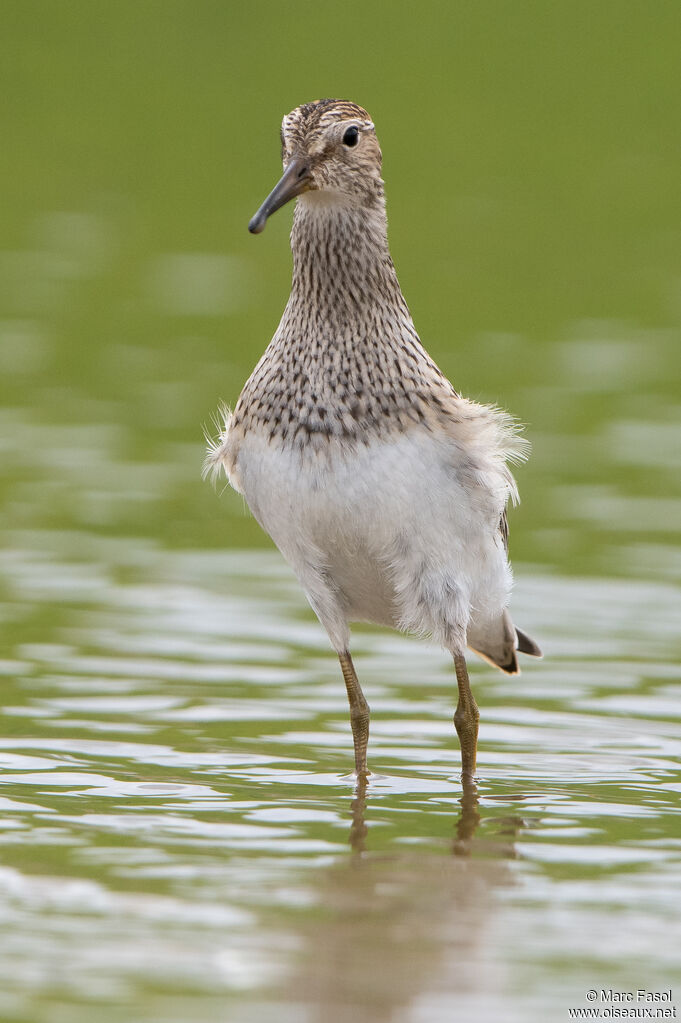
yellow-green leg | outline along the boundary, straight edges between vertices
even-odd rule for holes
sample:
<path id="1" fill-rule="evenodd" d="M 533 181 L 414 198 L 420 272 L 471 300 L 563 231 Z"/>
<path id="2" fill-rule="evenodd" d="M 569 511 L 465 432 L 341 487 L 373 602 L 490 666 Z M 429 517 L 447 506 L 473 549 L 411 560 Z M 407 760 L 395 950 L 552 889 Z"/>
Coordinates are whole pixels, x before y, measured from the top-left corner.
<path id="1" fill-rule="evenodd" d="M 475 775 L 476 765 L 479 710 L 471 690 L 465 658 L 462 654 L 455 654 L 454 659 L 459 695 L 459 699 L 454 717 L 454 721 L 461 747 L 462 761 L 462 778 L 466 781 L 471 781 Z"/>
<path id="2" fill-rule="evenodd" d="M 368 775 L 367 764 L 367 750 L 369 731 L 370 711 L 357 677 L 349 651 L 339 654 L 340 663 L 346 687 L 350 709 L 350 718 L 353 737 L 355 756 L 355 767 L 358 780 Z"/>

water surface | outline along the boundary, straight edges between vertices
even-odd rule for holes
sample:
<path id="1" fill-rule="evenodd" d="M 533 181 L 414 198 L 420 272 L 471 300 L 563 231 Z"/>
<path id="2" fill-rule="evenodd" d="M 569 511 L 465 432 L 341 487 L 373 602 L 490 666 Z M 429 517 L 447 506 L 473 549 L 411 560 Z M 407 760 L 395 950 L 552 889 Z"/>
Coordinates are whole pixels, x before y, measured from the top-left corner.
<path id="1" fill-rule="evenodd" d="M 352 791 L 352 748 L 344 691 L 335 659 L 280 557 L 266 552 L 169 552 L 152 544 L 99 542 L 79 535 L 26 534 L 4 559 L 5 609 L 16 642 L 7 661 L 1 749 L 3 818 L 0 886 L 4 917 L 0 1009 L 6 1019 L 87 1020 L 95 1009 L 103 1019 L 342 1019 L 362 1010 L 377 1019 L 450 1020 L 453 1006 L 484 1020 L 565 1018 L 590 987 L 669 987 L 677 970 L 681 927 L 674 893 L 681 882 L 678 802 L 681 789 L 678 655 L 681 594 L 669 584 L 563 579 L 523 571 L 515 601 L 516 615 L 542 637 L 548 657 L 514 680 L 475 666 L 472 681 L 482 709 L 478 798 L 462 797 L 453 724 L 455 681 L 446 656 L 423 642 L 380 631 L 360 631 L 354 654 L 373 711 L 370 762 L 374 773 L 364 800 Z"/>

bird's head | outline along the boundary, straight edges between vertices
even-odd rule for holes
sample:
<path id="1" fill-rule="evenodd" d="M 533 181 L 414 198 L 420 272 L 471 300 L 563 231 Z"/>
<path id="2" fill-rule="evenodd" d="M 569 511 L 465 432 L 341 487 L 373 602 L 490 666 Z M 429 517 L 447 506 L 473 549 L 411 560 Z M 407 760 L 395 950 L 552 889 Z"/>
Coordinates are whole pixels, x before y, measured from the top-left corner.
<path id="1" fill-rule="evenodd" d="M 371 207 L 383 201 L 383 183 L 381 177 L 381 152 L 372 121 L 366 110 L 351 102 L 334 99 L 324 99 L 297 107 L 283 118 L 281 133 L 282 157 L 285 173 L 248 224 L 250 233 L 261 233 L 269 216 L 293 198 L 307 192 L 312 201 L 342 204 L 357 207 Z"/>

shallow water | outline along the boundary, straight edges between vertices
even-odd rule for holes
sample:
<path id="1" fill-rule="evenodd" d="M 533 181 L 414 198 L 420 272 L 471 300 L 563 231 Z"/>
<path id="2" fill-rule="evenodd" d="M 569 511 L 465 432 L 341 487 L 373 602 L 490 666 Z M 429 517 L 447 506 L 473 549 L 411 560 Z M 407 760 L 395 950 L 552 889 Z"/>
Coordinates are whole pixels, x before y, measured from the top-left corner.
<path id="1" fill-rule="evenodd" d="M 280 557 L 268 552 L 169 552 L 150 543 L 95 541 L 90 536 L 27 533 L 4 559 L 5 611 L 16 640 L 6 674 L 0 753 L 3 815 L 0 884 L 3 920 L 0 1014 L 6 1019 L 67 1020 L 112 1020 L 333 1019 L 450 1020 L 453 1009 L 482 1020 L 567 1018 L 568 1007 L 584 1005 L 588 988 L 669 988 L 677 975 L 681 928 L 675 894 L 681 884 L 679 676 L 681 593 L 665 583 L 553 578 L 520 570 L 515 615 L 543 638 L 547 656 L 512 681 L 481 665 L 472 678 L 482 710 L 478 796 L 462 797 L 452 717 L 455 685 L 448 658 L 426 643 L 378 631 L 360 631 L 355 659 L 373 710 L 370 758 L 373 773 L 365 800 L 353 793 L 351 743 L 344 690 L 334 657 Z"/>

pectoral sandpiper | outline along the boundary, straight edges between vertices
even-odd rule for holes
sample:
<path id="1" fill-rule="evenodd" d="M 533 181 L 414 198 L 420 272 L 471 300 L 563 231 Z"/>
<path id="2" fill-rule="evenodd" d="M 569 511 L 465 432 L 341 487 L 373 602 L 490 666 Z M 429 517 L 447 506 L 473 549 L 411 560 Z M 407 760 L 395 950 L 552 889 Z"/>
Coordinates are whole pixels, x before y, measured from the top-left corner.
<path id="1" fill-rule="evenodd" d="M 479 712 L 470 687 L 464 652 L 467 647 L 511 675 L 518 672 L 517 651 L 540 657 L 538 645 L 513 625 L 507 607 L 511 585 L 506 506 L 517 490 L 507 463 L 524 458 L 526 446 L 507 413 L 461 398 L 421 345 L 389 255 L 380 147 L 368 112 L 351 102 L 327 99 L 302 105 L 283 118 L 281 135 L 284 175 L 249 223 L 251 233 L 262 231 L 269 216 L 297 196 L 292 228 L 293 276 L 290 297 L 273 338 L 245 386 L 232 413 L 227 410 L 222 435 L 209 446 L 206 470 L 223 471 L 292 567 L 340 659 L 349 701 L 357 777 L 366 777 L 369 710 L 351 660 L 349 622 L 365 620 L 411 632 L 428 633 L 453 655 L 459 695 L 454 721 L 460 739 L 464 780 L 475 774 Z"/>

